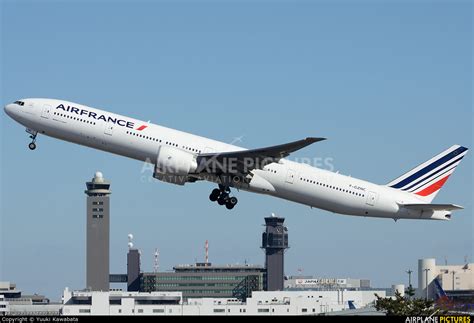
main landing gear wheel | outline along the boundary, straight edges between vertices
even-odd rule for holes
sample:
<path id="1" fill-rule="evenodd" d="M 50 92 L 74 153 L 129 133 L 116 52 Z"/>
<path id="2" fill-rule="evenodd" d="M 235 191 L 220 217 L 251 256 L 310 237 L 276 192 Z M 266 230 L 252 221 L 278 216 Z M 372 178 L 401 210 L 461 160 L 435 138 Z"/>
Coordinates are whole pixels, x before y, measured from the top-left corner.
<path id="1" fill-rule="evenodd" d="M 210 195 L 209 198 L 212 202 L 216 202 L 221 194 L 221 191 L 218 189 L 214 189 Z"/>
<path id="2" fill-rule="evenodd" d="M 225 186 L 219 185 L 219 189 L 214 189 L 211 193 L 209 197 L 209 198 L 212 202 L 216 202 L 220 205 L 223 206 L 225 205 L 227 209 L 231 210 L 235 207 L 239 200 L 235 197 L 231 197 L 230 194 L 230 188 Z"/>
<path id="3" fill-rule="evenodd" d="M 35 150 L 36 148 L 36 144 L 33 142 L 31 142 L 28 146 L 30 150 Z"/>
<path id="4" fill-rule="evenodd" d="M 228 194 L 226 193 L 222 193 L 217 200 L 218 204 L 221 205 L 225 205 L 228 199 Z"/>
<path id="5" fill-rule="evenodd" d="M 225 203 L 227 209 L 229 210 L 233 209 L 238 202 L 238 199 L 236 197 L 232 197 L 230 198 L 226 201 L 226 205 Z"/>

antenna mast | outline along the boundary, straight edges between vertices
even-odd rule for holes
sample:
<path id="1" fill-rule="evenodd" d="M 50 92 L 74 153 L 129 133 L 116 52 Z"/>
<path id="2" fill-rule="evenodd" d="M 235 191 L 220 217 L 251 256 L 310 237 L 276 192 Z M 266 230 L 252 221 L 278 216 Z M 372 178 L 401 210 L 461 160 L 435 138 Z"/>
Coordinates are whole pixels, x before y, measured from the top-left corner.
<path id="1" fill-rule="evenodd" d="M 159 252 L 158 248 L 155 249 L 154 258 L 154 272 L 155 274 L 159 272 Z"/>
<path id="2" fill-rule="evenodd" d="M 207 239 L 205 242 L 205 263 L 207 267 L 209 264 L 209 244 Z"/>

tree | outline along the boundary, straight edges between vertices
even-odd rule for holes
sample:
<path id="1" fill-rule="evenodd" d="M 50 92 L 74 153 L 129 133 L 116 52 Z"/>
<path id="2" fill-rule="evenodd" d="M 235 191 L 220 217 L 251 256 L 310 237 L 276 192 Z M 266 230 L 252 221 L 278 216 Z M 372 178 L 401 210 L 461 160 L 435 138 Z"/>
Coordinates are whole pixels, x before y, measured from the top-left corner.
<path id="1" fill-rule="evenodd" d="M 391 298 L 387 298 L 381 297 L 375 294 L 376 298 L 377 298 L 375 308 L 376 306 L 377 311 L 384 311 L 390 316 L 427 316 L 431 315 L 434 311 L 434 302 L 430 300 L 420 299 L 409 299 L 405 298 L 397 291 L 395 295 L 395 299 Z"/>
<path id="2" fill-rule="evenodd" d="M 411 286 L 413 285 L 409 285 L 405 292 L 409 299 L 415 295 L 415 289 Z"/>

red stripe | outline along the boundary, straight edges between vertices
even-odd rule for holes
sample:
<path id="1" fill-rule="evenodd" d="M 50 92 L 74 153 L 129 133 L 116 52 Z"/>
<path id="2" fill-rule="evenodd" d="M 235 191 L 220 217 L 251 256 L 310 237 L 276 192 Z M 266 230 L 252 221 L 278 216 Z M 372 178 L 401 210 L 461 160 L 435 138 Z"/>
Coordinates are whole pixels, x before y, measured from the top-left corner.
<path id="1" fill-rule="evenodd" d="M 137 131 L 141 131 L 147 128 L 147 126 L 145 125 L 140 126 L 137 130 Z"/>
<path id="2" fill-rule="evenodd" d="M 445 183 L 448 179 L 450 175 L 447 176 L 435 183 L 427 187 L 421 191 L 420 191 L 415 194 L 422 196 L 426 196 L 430 195 L 435 192 L 439 190 Z"/>

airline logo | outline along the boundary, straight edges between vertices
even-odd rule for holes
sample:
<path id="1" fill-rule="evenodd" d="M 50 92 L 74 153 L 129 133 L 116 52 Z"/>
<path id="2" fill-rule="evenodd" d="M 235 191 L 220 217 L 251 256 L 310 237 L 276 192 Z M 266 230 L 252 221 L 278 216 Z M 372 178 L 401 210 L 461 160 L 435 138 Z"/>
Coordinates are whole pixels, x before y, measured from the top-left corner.
<path id="1" fill-rule="evenodd" d="M 76 115 L 88 118 L 91 118 L 95 120 L 100 120 L 118 125 L 119 126 L 126 127 L 134 130 L 135 125 L 134 123 L 123 119 L 115 118 L 83 109 L 80 109 L 72 106 L 60 104 L 60 105 L 56 107 L 56 110 L 60 109 L 66 112 L 75 113 Z M 144 125 L 140 125 L 136 130 L 141 131 L 145 130 L 148 126 Z"/>
<path id="2" fill-rule="evenodd" d="M 389 184 L 390 187 L 413 193 L 423 197 L 428 196 L 438 191 L 443 186 L 465 155 L 468 149 L 466 147 L 458 146 L 451 147 L 451 148 L 416 168 L 402 177 Z"/>

